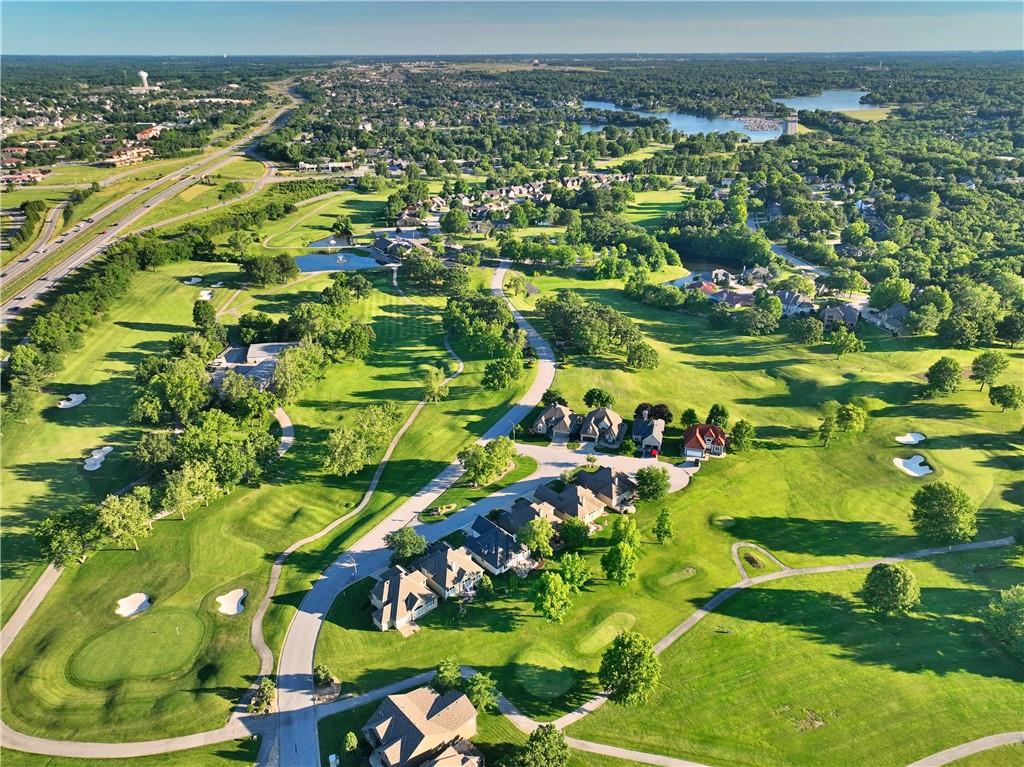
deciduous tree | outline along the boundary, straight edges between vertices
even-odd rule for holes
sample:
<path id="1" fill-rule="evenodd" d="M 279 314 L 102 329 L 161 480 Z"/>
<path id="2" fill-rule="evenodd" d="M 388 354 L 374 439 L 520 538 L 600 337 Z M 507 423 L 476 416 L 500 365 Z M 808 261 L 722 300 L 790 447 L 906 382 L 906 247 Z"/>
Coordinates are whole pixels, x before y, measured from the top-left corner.
<path id="1" fill-rule="evenodd" d="M 912 572 L 905 565 L 881 563 L 873 566 L 866 577 L 862 591 L 862 596 L 866 605 L 874 611 L 886 614 L 905 613 L 910 611 L 920 603 L 920 589 Z"/>
<path id="2" fill-rule="evenodd" d="M 637 490 L 638 498 L 642 501 L 655 501 L 664 498 L 669 488 L 668 470 L 660 467 L 652 466 L 642 468 L 636 472 Z"/>
<path id="3" fill-rule="evenodd" d="M 534 594 L 534 608 L 550 622 L 561 623 L 572 607 L 572 591 L 559 574 L 552 572 L 543 572 L 539 580 Z"/>
<path id="4" fill-rule="evenodd" d="M 660 662 L 654 652 L 652 644 L 646 637 L 636 632 L 625 631 L 620 633 L 604 653 L 598 673 L 598 678 L 610 700 L 627 705 L 635 705 L 647 701 L 659 682 L 661 669 Z"/>
<path id="5" fill-rule="evenodd" d="M 935 482 L 919 489 L 912 498 L 911 520 L 918 534 L 923 537 L 945 542 L 958 542 L 970 540 L 977 534 L 976 520 L 977 514 L 977 507 L 963 490 L 947 482 Z"/>

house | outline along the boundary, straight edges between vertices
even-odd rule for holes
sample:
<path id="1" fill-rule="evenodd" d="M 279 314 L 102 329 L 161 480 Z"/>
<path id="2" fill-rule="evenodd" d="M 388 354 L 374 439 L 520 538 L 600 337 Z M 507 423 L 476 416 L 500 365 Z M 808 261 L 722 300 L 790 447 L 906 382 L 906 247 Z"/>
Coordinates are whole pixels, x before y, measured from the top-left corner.
<path id="1" fill-rule="evenodd" d="M 393 629 L 400 630 L 408 626 L 418 618 L 436 608 L 438 604 L 438 598 L 427 582 L 427 576 L 421 571 L 410 571 L 400 566 L 394 566 L 385 571 L 370 593 L 371 603 L 375 609 L 372 616 L 374 624 L 382 631 Z"/>
<path id="2" fill-rule="evenodd" d="M 535 434 L 545 434 L 552 438 L 568 439 L 575 431 L 579 423 L 579 416 L 564 405 L 554 403 L 546 408 L 540 415 L 531 428 L 531 432 Z"/>
<path id="3" fill-rule="evenodd" d="M 461 739 L 449 746 L 436 757 L 430 759 L 423 767 L 484 767 L 484 757 L 474 745 L 467 740 Z"/>
<path id="4" fill-rule="evenodd" d="M 826 331 L 830 331 L 841 325 L 846 326 L 848 330 L 853 330 L 857 323 L 860 317 L 860 311 L 850 304 L 838 304 L 840 305 L 831 306 L 821 310 L 820 317 Z"/>
<path id="5" fill-rule="evenodd" d="M 727 287 L 732 284 L 735 278 L 734 275 L 727 270 L 719 268 L 711 271 L 709 275 L 709 280 L 714 283 L 721 286 Z"/>
<path id="6" fill-rule="evenodd" d="M 754 266 L 743 270 L 739 276 L 739 280 L 742 284 L 749 285 L 757 283 L 765 284 L 771 281 L 774 277 L 772 270 L 765 266 Z"/>
<path id="7" fill-rule="evenodd" d="M 715 424 L 697 424 L 689 428 L 684 434 L 682 442 L 682 453 L 684 457 L 701 459 L 706 458 L 710 455 L 717 456 L 724 455 L 727 441 L 725 431 L 719 426 Z"/>
<path id="8" fill-rule="evenodd" d="M 639 418 L 634 419 L 632 426 L 632 438 L 644 456 L 650 455 L 655 456 L 660 452 L 664 438 L 664 429 L 665 423 L 663 419 L 649 417 L 649 411 L 644 410 Z"/>
<path id="9" fill-rule="evenodd" d="M 755 299 L 752 293 L 742 293 L 730 290 L 721 290 L 710 298 L 718 302 L 734 308 L 739 307 L 748 307 L 755 305 Z"/>
<path id="10" fill-rule="evenodd" d="M 633 501 L 637 488 L 637 483 L 628 474 L 604 466 L 593 472 L 581 471 L 576 475 L 574 482 L 590 491 L 599 500 L 609 507 L 622 511 Z"/>
<path id="11" fill-rule="evenodd" d="M 473 558 L 489 572 L 493 574 L 501 574 L 513 569 L 518 570 L 527 568 L 530 564 L 529 553 L 525 546 L 520 545 L 513 536 L 484 517 L 477 517 L 472 525 L 464 546 Z"/>
<path id="12" fill-rule="evenodd" d="M 686 289 L 691 290 L 697 290 L 709 298 L 714 297 L 720 290 L 718 286 L 711 282 L 699 280 L 687 284 Z"/>
<path id="13" fill-rule="evenodd" d="M 585 442 L 594 442 L 612 448 L 617 448 L 625 437 L 627 429 L 622 417 L 609 408 L 602 407 L 591 411 L 584 417 L 580 429 L 580 441 Z"/>
<path id="14" fill-rule="evenodd" d="M 535 519 L 544 519 L 553 524 L 557 524 L 559 520 L 552 505 L 545 502 L 533 501 L 524 497 L 520 497 L 512 504 L 510 509 L 502 511 L 496 520 L 499 527 L 513 535 L 517 535 L 524 527 Z"/>
<path id="15" fill-rule="evenodd" d="M 453 548 L 447 542 L 439 541 L 429 547 L 424 555 L 415 561 L 414 566 L 426 576 L 427 584 L 434 592 L 444 599 L 471 593 L 483 574 L 483 570 L 471 557 L 468 551 L 461 547 Z"/>
<path id="16" fill-rule="evenodd" d="M 453 745 L 475 736 L 477 711 L 464 693 L 453 690 L 442 695 L 427 687 L 420 687 L 407 693 L 391 695 L 384 699 L 362 730 L 367 742 L 373 749 L 369 762 L 372 767 L 420 767 L 433 763 Z"/>
<path id="17" fill-rule="evenodd" d="M 879 317 L 881 326 L 895 333 L 901 332 L 910 312 L 909 308 L 903 303 L 896 303 L 881 312 Z"/>
<path id="18" fill-rule="evenodd" d="M 548 503 L 553 507 L 556 515 L 563 520 L 578 519 L 588 524 L 592 524 L 597 517 L 604 513 L 605 503 L 601 500 L 589 489 L 579 484 L 568 484 L 561 491 L 557 491 L 549 485 L 542 485 L 535 491 L 534 496 L 537 501 Z"/>
<path id="19" fill-rule="evenodd" d="M 783 312 L 784 316 L 807 316 L 813 311 L 814 306 L 810 299 L 804 295 L 795 291 L 783 290 L 776 294 L 782 303 Z"/>

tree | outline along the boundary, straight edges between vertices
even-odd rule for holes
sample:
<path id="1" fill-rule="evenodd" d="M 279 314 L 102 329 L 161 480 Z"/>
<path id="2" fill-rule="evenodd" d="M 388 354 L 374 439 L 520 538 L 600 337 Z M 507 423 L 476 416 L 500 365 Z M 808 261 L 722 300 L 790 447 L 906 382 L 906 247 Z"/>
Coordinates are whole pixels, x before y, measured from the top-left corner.
<path id="1" fill-rule="evenodd" d="M 469 217 L 467 213 L 460 208 L 452 208 L 440 217 L 440 227 L 443 232 L 450 234 L 459 234 L 468 231 L 469 227 Z"/>
<path id="2" fill-rule="evenodd" d="M 839 431 L 857 433 L 862 432 L 866 426 L 867 414 L 866 410 L 855 404 L 846 404 L 840 406 L 836 413 L 835 424 Z"/>
<path id="3" fill-rule="evenodd" d="M 808 346 L 810 346 L 821 342 L 824 336 L 824 324 L 819 320 L 812 317 L 800 317 L 791 321 L 788 326 L 788 336 L 793 341 Z"/>
<path id="4" fill-rule="evenodd" d="M 447 398 L 449 391 L 449 387 L 446 381 L 445 373 L 438 367 L 431 365 L 426 370 L 424 374 L 424 387 L 423 400 L 427 402 L 438 402 Z"/>
<path id="5" fill-rule="evenodd" d="M 1011 348 L 1024 341 L 1024 312 L 1010 312 L 997 324 L 996 333 L 998 338 L 1008 344 Z"/>
<path id="6" fill-rule="evenodd" d="M 1008 651 L 1020 661 L 1024 663 L 1024 584 L 1016 584 L 1008 589 L 1000 591 L 998 596 L 989 605 L 983 617 L 986 628 L 996 639 L 1006 645 Z"/>
<path id="7" fill-rule="evenodd" d="M 543 572 L 539 580 L 534 595 L 534 609 L 550 622 L 561 623 L 572 607 L 572 591 L 559 574 L 552 572 Z"/>
<path id="8" fill-rule="evenodd" d="M 562 524 L 559 534 L 565 548 L 570 550 L 579 548 L 585 545 L 589 539 L 590 534 L 590 530 L 587 524 L 581 519 L 571 518 Z"/>
<path id="9" fill-rule="evenodd" d="M 592 576 L 592 571 L 585 558 L 576 553 L 565 553 L 559 561 L 561 577 L 573 594 L 580 593 Z"/>
<path id="10" fill-rule="evenodd" d="M 453 657 L 446 657 L 440 661 L 436 669 L 431 685 L 437 692 L 443 694 L 461 687 L 463 679 L 459 662 Z"/>
<path id="11" fill-rule="evenodd" d="M 635 705 L 647 701 L 659 682 L 661 669 L 660 662 L 654 652 L 652 644 L 648 638 L 636 632 L 625 631 L 620 633 L 604 653 L 598 673 L 598 679 L 610 700 L 627 705 Z"/>
<path id="12" fill-rule="evenodd" d="M 544 407 L 548 407 L 552 405 L 556 405 L 568 406 L 568 401 L 559 391 L 552 389 L 547 389 L 542 396 L 541 402 Z"/>
<path id="13" fill-rule="evenodd" d="M 709 424 L 714 424 L 719 426 L 723 429 L 727 427 L 729 419 L 729 414 L 727 409 L 724 405 L 715 403 L 710 409 L 705 422 Z"/>
<path id="14" fill-rule="evenodd" d="M 551 556 L 553 552 L 551 544 L 551 540 L 554 535 L 554 530 L 550 521 L 544 518 L 535 518 L 522 528 L 516 536 L 518 541 L 529 549 L 532 554 L 543 560 Z"/>
<path id="15" fill-rule="evenodd" d="M 657 367 L 659 363 L 659 358 L 655 349 L 648 344 L 642 341 L 636 341 L 627 345 L 626 364 L 630 367 L 637 369 L 653 369 Z"/>
<path id="16" fill-rule="evenodd" d="M 635 520 L 630 517 L 623 516 L 619 516 L 614 519 L 611 539 L 613 544 L 623 543 L 636 551 L 641 546 L 641 537 L 640 532 Z"/>
<path id="17" fill-rule="evenodd" d="M 835 416 L 828 415 L 823 418 L 818 430 L 818 436 L 820 444 L 826 448 L 833 437 L 837 427 Z"/>
<path id="18" fill-rule="evenodd" d="M 143 537 L 151 532 L 152 522 L 150 505 L 151 501 L 151 491 L 149 486 L 137 486 L 129 493 L 122 495 L 108 495 L 98 508 L 96 523 L 103 537 L 122 547 L 132 546 L 138 552 L 138 538 Z"/>
<path id="19" fill-rule="evenodd" d="M 276 695 L 277 688 L 273 678 L 263 676 L 256 691 L 249 703 L 248 708 L 248 712 L 252 714 L 264 714 L 270 712 L 273 706 Z"/>
<path id="20" fill-rule="evenodd" d="M 615 400 L 613 395 L 605 389 L 599 387 L 595 387 L 588 390 L 584 395 L 583 399 L 586 406 L 592 409 L 601 408 L 609 408 L 613 406 Z"/>
<path id="21" fill-rule="evenodd" d="M 753 307 L 741 312 L 740 321 L 743 332 L 747 335 L 760 336 L 772 334 L 778 329 L 779 319 L 769 311 L 757 307 Z M 772 296 L 777 302 L 778 297 Z"/>
<path id="22" fill-rule="evenodd" d="M 498 692 L 495 680 L 490 674 L 479 672 L 472 675 L 465 683 L 465 693 L 479 714 L 496 710 L 498 706 Z"/>
<path id="23" fill-rule="evenodd" d="M 359 747 L 359 739 L 357 733 L 353 731 L 348 731 L 344 740 L 343 748 L 345 752 L 350 753 L 355 752 Z"/>
<path id="24" fill-rule="evenodd" d="M 912 572 L 905 565 L 880 563 L 873 566 L 865 579 L 862 591 L 862 597 L 866 605 L 874 611 L 885 614 L 907 613 L 920 603 L 920 589 Z"/>
<path id="25" fill-rule="evenodd" d="M 205 362 L 201 359 L 190 354 L 171 362 L 166 371 L 159 376 L 162 386 L 165 400 L 180 422 L 187 425 L 210 399 L 211 388 Z"/>
<path id="26" fill-rule="evenodd" d="M 673 524 L 670 512 L 667 508 L 663 508 L 659 513 L 653 532 L 658 542 L 663 544 L 674 537 L 674 533 Z"/>
<path id="27" fill-rule="evenodd" d="M 962 373 L 962 366 L 953 357 L 944 356 L 929 367 L 925 374 L 929 391 L 939 393 L 953 393 L 959 389 Z"/>
<path id="28" fill-rule="evenodd" d="M 841 325 L 833 331 L 830 342 L 833 351 L 836 355 L 837 359 L 846 354 L 863 352 L 865 348 L 863 341 L 845 327 Z"/>
<path id="29" fill-rule="evenodd" d="M 493 594 L 494 590 L 493 581 L 487 573 L 484 573 L 481 577 L 477 584 L 476 590 L 480 597 L 485 601 Z"/>
<path id="30" fill-rule="evenodd" d="M 1014 384 L 1008 384 L 1006 385 L 991 387 L 989 391 L 989 400 L 992 405 L 1000 407 L 1004 411 L 1008 409 L 1015 410 L 1021 409 L 1024 405 L 1024 387 Z"/>
<path id="31" fill-rule="evenodd" d="M 396 405 L 390 401 L 377 405 L 372 405 L 361 410 L 352 422 L 343 424 L 329 435 L 327 451 L 324 460 L 324 468 L 341 476 L 347 476 L 360 470 L 370 461 L 376 451 L 383 447 L 391 430 L 402 415 Z"/>
<path id="32" fill-rule="evenodd" d="M 626 543 L 621 542 L 612 546 L 601 558 L 601 565 L 607 579 L 615 582 L 621 585 L 625 585 L 636 578 L 636 568 L 638 561 L 638 557 L 634 549 Z"/>
<path id="33" fill-rule="evenodd" d="M 977 533 L 976 520 L 978 508 L 963 490 L 947 482 L 935 482 L 919 489 L 912 498 L 911 522 L 920 536 L 946 542 L 957 542 L 971 540 Z"/>
<path id="34" fill-rule="evenodd" d="M 392 551 L 391 560 L 391 565 L 407 563 L 414 558 L 424 553 L 427 547 L 427 539 L 408 527 L 402 527 L 385 535 L 385 545 Z"/>
<path id="35" fill-rule="evenodd" d="M 756 435 L 756 428 L 748 421 L 744 419 L 740 419 L 733 427 L 730 437 L 730 448 L 734 451 L 741 452 L 750 448 Z"/>
<path id="36" fill-rule="evenodd" d="M 682 413 L 680 417 L 680 426 L 686 429 L 701 422 L 694 408 L 687 408 Z"/>
<path id="37" fill-rule="evenodd" d="M 166 431 L 154 431 L 144 433 L 132 454 L 135 460 L 148 471 L 163 469 L 171 463 L 174 457 L 174 444 L 171 434 Z"/>
<path id="38" fill-rule="evenodd" d="M 508 469 L 516 454 L 515 444 L 509 437 L 498 437 L 483 445 L 474 444 L 465 448 L 456 455 L 464 470 L 464 480 L 474 486 L 486 485 Z"/>
<path id="39" fill-rule="evenodd" d="M 669 489 L 668 473 L 666 469 L 659 467 L 652 466 L 639 469 L 636 474 L 637 488 L 637 495 L 641 501 L 652 501 L 661 500 L 667 493 Z"/>
<path id="40" fill-rule="evenodd" d="M 486 365 L 481 383 L 485 388 L 496 391 L 507 388 L 513 384 L 523 373 L 523 366 L 522 359 L 516 356 L 494 360 Z"/>
<path id="41" fill-rule="evenodd" d="M 526 743 L 515 754 L 508 767 L 567 767 L 569 758 L 569 749 L 562 732 L 552 724 L 543 724 L 536 728 L 530 735 Z"/>
<path id="42" fill-rule="evenodd" d="M 193 306 L 193 324 L 199 329 L 204 330 L 217 325 L 216 311 L 210 301 L 202 300 L 196 300 Z"/>
<path id="43" fill-rule="evenodd" d="M 201 504 L 208 506 L 210 500 L 220 492 L 215 469 L 206 461 L 188 461 L 178 470 L 167 474 L 161 507 L 164 511 L 180 513 L 182 521 L 186 518 L 186 514 L 196 510 Z"/>
<path id="44" fill-rule="evenodd" d="M 313 678 L 315 687 L 322 687 L 327 685 L 333 683 L 334 679 L 333 675 L 330 670 L 326 665 L 321 663 L 322 664 L 316 664 L 313 669 Z"/>
<path id="45" fill-rule="evenodd" d="M 91 506 L 82 506 L 66 512 L 51 514 L 41 521 L 35 531 L 35 538 L 44 556 L 57 567 L 64 567 L 74 561 L 84 563 L 89 553 L 101 540 L 102 532 L 98 525 L 96 509 Z"/>
<path id="46" fill-rule="evenodd" d="M 909 280 L 898 277 L 892 277 L 883 280 L 874 285 L 871 291 L 869 301 L 871 307 L 882 310 L 887 309 L 897 303 L 904 303 L 909 301 L 913 286 Z"/>
<path id="47" fill-rule="evenodd" d="M 982 353 L 973 359 L 970 377 L 973 380 L 980 382 L 979 390 L 983 390 L 986 385 L 991 387 L 999 376 L 1009 367 L 1009 359 L 1001 352 L 990 350 Z"/>
<path id="48" fill-rule="evenodd" d="M 331 229 L 332 234 L 338 237 L 350 237 L 353 233 L 353 229 L 351 217 L 346 215 L 339 215 L 332 224 Z"/>

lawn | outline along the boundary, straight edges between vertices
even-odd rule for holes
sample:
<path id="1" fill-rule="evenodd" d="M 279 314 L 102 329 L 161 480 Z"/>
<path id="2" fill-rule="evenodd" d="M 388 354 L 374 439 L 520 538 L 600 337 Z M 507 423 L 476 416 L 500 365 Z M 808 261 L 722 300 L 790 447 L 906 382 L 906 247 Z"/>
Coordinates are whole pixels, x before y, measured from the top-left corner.
<path id="1" fill-rule="evenodd" d="M 847 110 L 843 111 L 845 115 L 864 122 L 872 122 L 886 119 L 894 108 L 890 106 L 885 106 L 881 107 L 877 107 Z"/>
<path id="2" fill-rule="evenodd" d="M 381 225 L 380 212 L 387 197 L 386 193 L 367 195 L 345 190 L 324 200 L 320 200 L 301 206 L 297 212 L 276 221 L 271 221 L 264 225 L 259 238 L 268 248 L 304 248 L 313 242 L 323 239 L 331 234 L 331 227 L 339 216 L 350 216 L 356 236 L 368 234 L 373 228 Z"/>
<path id="3" fill-rule="evenodd" d="M 227 179 L 254 180 L 263 176 L 266 171 L 266 166 L 259 162 L 245 157 L 238 157 L 217 170 L 215 176 Z"/>
<path id="4" fill-rule="evenodd" d="M 1018 767 L 1024 760 L 1024 744 L 1013 744 L 986 751 L 954 762 L 954 767 Z"/>
<path id="5" fill-rule="evenodd" d="M 130 227 L 130 231 L 136 231 L 173 217 L 195 212 L 218 205 L 222 202 L 220 195 L 226 181 L 212 185 L 197 183 L 187 188 L 175 196 L 149 211 L 142 216 Z M 244 182 L 247 189 L 251 184 Z M 238 199 L 237 196 L 228 199 Z"/>
<path id="6" fill-rule="evenodd" d="M 1020 692 L 1024 669 L 990 639 L 977 618 L 995 591 L 1022 580 L 1021 555 L 1005 549 L 943 556 L 909 565 L 922 587 L 922 606 L 909 617 L 880 618 L 864 609 L 857 596 L 864 572 L 798 577 L 751 589 L 732 598 L 663 653 L 662 683 L 648 705 L 633 710 L 609 704 L 568 729 L 571 736 L 718 765 L 834 765 L 842 767 L 900 765 L 973 738 L 1021 728 Z M 653 710 L 661 711 L 657 726 L 651 726 Z"/>
<path id="7" fill-rule="evenodd" d="M 655 142 L 648 145 L 631 153 L 626 154 L 620 157 L 612 157 L 602 158 L 594 162 L 595 167 L 601 169 L 619 167 L 623 162 L 630 161 L 647 159 L 661 152 L 669 150 L 672 148 L 670 144 L 664 144 Z"/>
<path id="8" fill-rule="evenodd" d="M 681 202 L 686 197 L 690 196 L 690 192 L 680 187 L 673 187 L 665 190 L 645 191 L 637 192 L 633 201 L 629 203 L 624 214 L 625 218 L 633 223 L 645 227 L 654 227 L 660 225 L 665 214 L 678 210 Z"/>
<path id="9" fill-rule="evenodd" d="M 107 759 L 99 760 L 44 756 L 5 749 L 0 750 L 0 761 L 6 767 L 95 767 L 98 763 L 108 767 L 237 767 L 241 765 L 249 767 L 256 762 L 259 746 L 259 739 L 248 738 L 199 748 L 153 756 L 124 759 Z"/>
<path id="10" fill-rule="evenodd" d="M 472 486 L 461 478 L 435 501 L 433 508 L 439 508 L 452 504 L 453 508 L 441 515 L 420 514 L 420 521 L 432 522 L 441 520 L 470 504 L 487 497 L 493 493 L 530 475 L 536 470 L 538 465 L 535 460 L 526 456 L 518 456 L 514 459 L 516 464 L 500 477 L 484 486 Z"/>

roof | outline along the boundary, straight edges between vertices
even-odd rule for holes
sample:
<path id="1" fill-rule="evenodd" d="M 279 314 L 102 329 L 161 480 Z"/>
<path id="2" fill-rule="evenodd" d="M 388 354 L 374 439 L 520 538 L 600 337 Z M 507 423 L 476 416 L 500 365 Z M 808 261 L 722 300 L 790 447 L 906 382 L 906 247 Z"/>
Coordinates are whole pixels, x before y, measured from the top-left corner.
<path id="1" fill-rule="evenodd" d="M 572 428 L 576 419 L 576 415 L 567 407 L 558 403 L 554 403 L 546 408 L 540 415 L 534 425 L 534 430 L 548 430 L 560 426 L 568 430 Z"/>
<path id="2" fill-rule="evenodd" d="M 424 764 L 423 767 L 484 767 L 484 758 L 472 743 L 464 739 L 460 739 L 448 747 L 434 758 Z"/>
<path id="3" fill-rule="evenodd" d="M 632 438 L 643 441 L 653 437 L 659 441 L 663 440 L 665 421 L 658 418 L 641 417 L 634 419 L 632 426 Z"/>
<path id="4" fill-rule="evenodd" d="M 741 293 L 730 290 L 722 290 L 713 295 L 717 300 L 731 306 L 752 306 L 755 302 L 754 296 L 749 293 Z"/>
<path id="5" fill-rule="evenodd" d="M 860 313 L 857 308 L 849 304 L 840 304 L 822 309 L 821 314 L 823 318 L 827 316 L 838 315 L 845 323 L 854 323 L 859 319 Z"/>
<path id="6" fill-rule="evenodd" d="M 250 344 L 246 353 L 246 363 L 250 365 L 255 365 L 270 359 L 276 359 L 281 353 L 287 349 L 297 345 L 295 342 L 271 342 L 273 343 Z"/>
<path id="7" fill-rule="evenodd" d="M 620 494 L 630 492 L 636 489 L 637 483 L 627 474 L 616 471 L 607 466 L 603 466 L 593 472 L 581 471 L 577 473 L 574 482 L 590 491 L 596 495 L 601 495 L 616 500 Z"/>
<path id="8" fill-rule="evenodd" d="M 581 436 L 590 436 L 597 438 L 603 432 L 610 432 L 613 436 L 617 437 L 624 421 L 621 416 L 611 409 L 602 407 L 591 411 L 583 418 L 581 429 Z"/>
<path id="9" fill-rule="evenodd" d="M 527 498 L 521 497 L 514 502 L 509 510 L 502 511 L 497 520 L 497 524 L 506 531 L 514 535 L 533 520 L 542 517 L 550 522 L 556 521 L 556 517 L 554 507 L 545 502 L 532 501 Z"/>
<path id="10" fill-rule="evenodd" d="M 467 551 L 462 547 L 452 548 L 447 542 L 441 541 L 428 548 L 427 552 L 414 563 L 417 568 L 422 571 L 439 586 L 446 591 L 455 587 L 467 578 L 483 573 L 482 568 L 472 560 Z"/>
<path id="11" fill-rule="evenodd" d="M 380 745 L 375 750 L 382 756 L 385 763 L 396 767 L 407 764 L 457 738 L 460 732 L 476 718 L 476 710 L 465 694 L 454 690 L 442 695 L 426 686 L 404 694 L 391 695 L 384 699 L 362 730 Z"/>
<path id="12" fill-rule="evenodd" d="M 724 430 L 719 426 L 715 424 L 697 424 L 687 429 L 683 437 L 683 445 L 684 449 L 695 449 L 702 450 L 706 448 L 709 439 L 711 440 L 711 444 L 725 446 L 726 442 L 726 435 Z"/>
<path id="13" fill-rule="evenodd" d="M 436 601 L 436 597 L 427 585 L 425 573 L 418 571 L 408 571 L 399 565 L 386 570 L 371 591 L 371 598 L 382 605 L 374 611 L 374 618 L 377 623 L 383 626 L 393 625 L 431 601 Z"/>
<path id="14" fill-rule="evenodd" d="M 508 561 L 525 552 L 525 547 L 518 543 L 513 536 L 484 517 L 477 517 L 471 527 L 472 536 L 466 539 L 464 546 L 469 552 L 473 554 L 496 570 L 506 569 Z"/>
<path id="15" fill-rule="evenodd" d="M 886 319 L 891 320 L 901 321 L 907 318 L 910 312 L 909 308 L 904 303 L 896 303 L 889 307 L 882 313 Z"/>
<path id="16" fill-rule="evenodd" d="M 534 493 L 536 499 L 550 504 L 562 516 L 574 518 L 585 518 L 597 511 L 603 510 L 605 505 L 590 489 L 576 484 L 570 484 L 560 491 L 556 491 L 548 485 L 541 485 Z"/>

